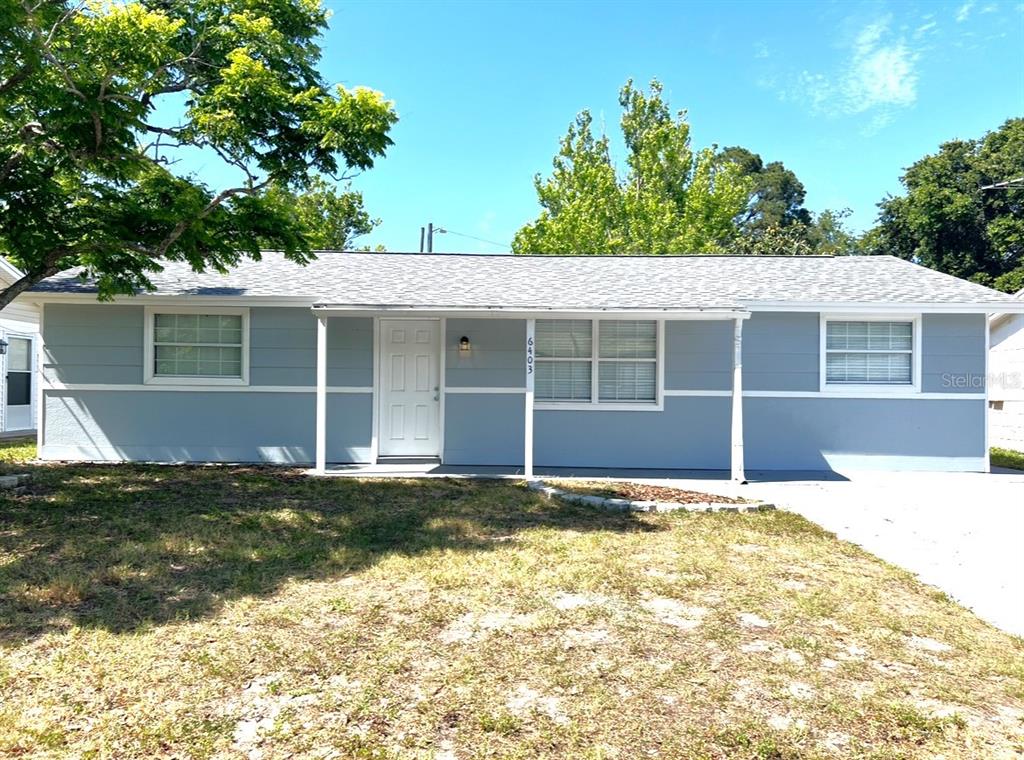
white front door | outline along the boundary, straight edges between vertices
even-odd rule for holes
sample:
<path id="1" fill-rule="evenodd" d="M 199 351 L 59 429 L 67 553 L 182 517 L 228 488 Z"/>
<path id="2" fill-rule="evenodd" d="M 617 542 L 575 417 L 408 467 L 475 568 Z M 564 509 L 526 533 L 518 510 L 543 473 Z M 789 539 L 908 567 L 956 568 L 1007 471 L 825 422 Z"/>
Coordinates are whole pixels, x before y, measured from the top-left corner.
<path id="1" fill-rule="evenodd" d="M 440 455 L 440 376 L 439 371 L 440 335 L 439 322 L 435 320 L 382 320 L 379 327 L 381 336 L 379 454 L 385 456 L 433 457 Z"/>

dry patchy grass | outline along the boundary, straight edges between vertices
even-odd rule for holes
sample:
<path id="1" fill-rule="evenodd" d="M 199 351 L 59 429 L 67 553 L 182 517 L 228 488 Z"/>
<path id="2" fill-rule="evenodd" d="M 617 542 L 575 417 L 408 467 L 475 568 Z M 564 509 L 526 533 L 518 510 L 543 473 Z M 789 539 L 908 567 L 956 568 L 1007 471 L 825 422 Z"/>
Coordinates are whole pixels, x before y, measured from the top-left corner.
<path id="1" fill-rule="evenodd" d="M 446 480 L 394 482 L 307 478 L 296 472 L 253 468 L 39 466 L 29 494 L 3 498 L 0 514 L 0 755 L 42 757 L 633 758 L 1014 757 L 1022 750 L 1024 675 L 1023 643 L 986 625 L 942 595 L 791 513 L 623 515 L 546 501 L 514 484 Z"/>

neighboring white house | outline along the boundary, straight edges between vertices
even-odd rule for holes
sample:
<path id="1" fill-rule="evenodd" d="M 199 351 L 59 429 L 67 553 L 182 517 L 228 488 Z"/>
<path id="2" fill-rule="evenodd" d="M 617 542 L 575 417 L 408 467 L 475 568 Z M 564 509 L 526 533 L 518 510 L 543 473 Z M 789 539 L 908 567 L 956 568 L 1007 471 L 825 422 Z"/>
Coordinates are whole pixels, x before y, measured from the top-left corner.
<path id="1" fill-rule="evenodd" d="M 990 321 L 989 395 L 990 435 L 991 445 L 1024 452 L 1024 314 L 995 314 Z M 1024 289 L 1016 294 L 1017 298 L 1024 299 Z"/>
<path id="2" fill-rule="evenodd" d="M 36 426 L 36 390 L 35 367 L 39 328 L 39 308 L 20 297 L 0 311 L 0 400 L 0 434 L 18 431 L 32 431 Z M 0 286 L 5 287 L 21 277 L 23 273 L 0 256 Z"/>

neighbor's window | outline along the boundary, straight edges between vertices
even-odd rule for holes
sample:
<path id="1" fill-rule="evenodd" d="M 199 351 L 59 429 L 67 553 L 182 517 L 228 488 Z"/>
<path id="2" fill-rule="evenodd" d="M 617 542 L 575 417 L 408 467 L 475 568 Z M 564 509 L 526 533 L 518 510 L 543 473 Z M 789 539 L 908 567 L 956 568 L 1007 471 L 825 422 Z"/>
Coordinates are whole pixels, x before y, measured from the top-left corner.
<path id="1" fill-rule="evenodd" d="M 6 403 L 10 406 L 22 406 L 31 404 L 32 368 L 31 352 L 32 348 L 32 341 L 25 338 L 9 337 L 7 364 L 7 394 Z"/>
<path id="2" fill-rule="evenodd" d="M 655 403 L 657 399 L 657 323 L 651 320 L 537 320 L 536 325 L 536 361 L 535 396 L 538 401 L 590 403 Z"/>
<path id="3" fill-rule="evenodd" d="M 863 385 L 909 385 L 913 383 L 913 321 L 828 321 L 826 323 L 826 383 L 830 385 L 858 384 Z"/>
<path id="4" fill-rule="evenodd" d="M 155 377 L 206 378 L 242 378 L 243 342 L 243 316 L 238 314 L 155 313 L 153 317 L 153 364 Z"/>

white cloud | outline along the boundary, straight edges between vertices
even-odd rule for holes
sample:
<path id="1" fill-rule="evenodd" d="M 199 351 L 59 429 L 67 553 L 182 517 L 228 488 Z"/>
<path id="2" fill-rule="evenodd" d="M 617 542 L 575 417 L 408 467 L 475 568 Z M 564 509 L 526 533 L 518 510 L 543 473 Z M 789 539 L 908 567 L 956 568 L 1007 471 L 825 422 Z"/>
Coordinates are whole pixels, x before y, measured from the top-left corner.
<path id="1" fill-rule="evenodd" d="M 849 46 L 848 53 L 839 67 L 832 73 L 802 71 L 791 85 L 778 93 L 785 100 L 801 102 L 813 112 L 832 117 L 850 116 L 869 113 L 873 116 L 867 129 L 875 133 L 892 120 L 892 110 L 912 106 L 916 100 L 918 75 L 916 69 L 918 54 L 908 46 L 902 38 L 895 38 L 890 30 L 891 18 L 887 16 L 863 27 Z M 932 27 L 926 23 L 922 28 L 925 32 Z"/>
<path id="2" fill-rule="evenodd" d="M 763 41 L 760 41 L 754 44 L 754 57 L 758 59 L 766 59 L 770 57 L 770 50 L 767 44 Z"/>
<path id="3" fill-rule="evenodd" d="M 937 22 L 933 20 L 929 20 L 915 29 L 913 36 L 915 39 L 919 39 L 928 34 L 933 32 L 937 27 Z"/>
<path id="4" fill-rule="evenodd" d="M 959 7 L 956 13 L 955 17 L 956 23 L 964 23 L 969 17 L 971 12 L 975 5 L 975 0 L 969 0 Z"/>

